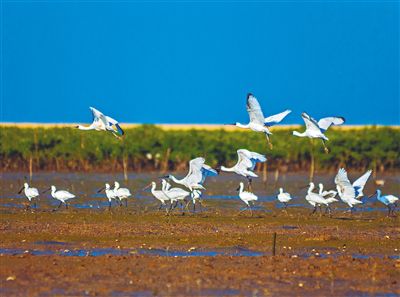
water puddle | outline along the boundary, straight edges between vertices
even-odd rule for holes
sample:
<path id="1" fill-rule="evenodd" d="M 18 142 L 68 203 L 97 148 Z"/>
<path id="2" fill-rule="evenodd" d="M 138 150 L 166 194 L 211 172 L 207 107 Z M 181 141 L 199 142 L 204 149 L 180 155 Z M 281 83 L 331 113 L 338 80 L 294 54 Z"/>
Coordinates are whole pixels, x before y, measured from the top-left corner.
<path id="1" fill-rule="evenodd" d="M 44 255 L 73 256 L 81 257 L 92 256 L 96 257 L 110 255 L 116 256 L 137 255 L 145 255 L 167 257 L 204 257 L 227 256 L 234 256 L 255 257 L 264 255 L 264 253 L 250 250 L 239 247 L 234 247 L 236 248 L 208 250 L 200 250 L 192 249 L 185 251 L 162 249 L 128 249 L 106 248 L 80 249 L 71 249 L 57 250 L 49 249 L 47 250 L 31 249 L 26 250 L 20 249 L 0 248 L 0 254 L 7 255 L 21 255 L 25 254 L 29 255 L 40 256 Z M 50 242 L 45 242 L 44 245 L 54 245 Z M 58 245 L 62 245 L 67 243 L 62 243 L 56 242 L 55 245 Z"/>

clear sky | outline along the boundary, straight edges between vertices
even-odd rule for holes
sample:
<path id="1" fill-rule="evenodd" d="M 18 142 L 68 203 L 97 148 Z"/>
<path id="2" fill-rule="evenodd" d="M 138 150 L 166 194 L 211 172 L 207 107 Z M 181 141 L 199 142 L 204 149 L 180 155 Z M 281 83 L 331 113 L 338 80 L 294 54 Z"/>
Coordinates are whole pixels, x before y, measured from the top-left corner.
<path id="1" fill-rule="evenodd" d="M 245 108 L 246 93 L 251 92 L 259 99 L 266 116 L 290 108 L 293 112 L 284 123 L 301 123 L 300 112 L 306 111 L 316 118 L 331 115 L 344 116 L 349 124 L 399 124 L 399 1 L 339 1 L 329 2 L 305 1 L 204 2 L 156 1 L 12 1 L 2 0 L 2 101 L 1 122 L 88 122 L 92 119 L 88 107 L 93 106 L 122 122 L 155 123 L 228 123 L 248 120 Z"/>

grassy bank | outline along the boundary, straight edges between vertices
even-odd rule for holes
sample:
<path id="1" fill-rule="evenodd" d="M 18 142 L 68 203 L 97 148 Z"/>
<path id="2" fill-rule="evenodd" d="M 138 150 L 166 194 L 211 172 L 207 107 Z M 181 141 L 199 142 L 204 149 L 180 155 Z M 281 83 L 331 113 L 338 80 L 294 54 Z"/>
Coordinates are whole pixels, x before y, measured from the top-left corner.
<path id="1" fill-rule="evenodd" d="M 30 166 L 34 170 L 78 170 L 82 171 L 97 170 L 133 170 L 137 171 L 148 170 L 185 170 L 189 159 L 199 156 L 205 156 L 208 164 L 215 166 L 222 164 L 233 165 L 236 160 L 236 149 L 244 148 L 266 154 L 268 159 L 268 169 L 278 168 L 283 171 L 292 170 L 308 170 L 310 163 L 312 150 L 315 156 L 316 168 L 328 170 L 343 166 L 359 169 L 371 168 L 380 171 L 398 169 L 400 165 L 400 130 L 395 127 L 377 127 L 334 129 L 327 132 L 330 154 L 325 154 L 319 141 L 314 141 L 314 145 L 307 139 L 298 138 L 291 135 L 291 128 L 281 128 L 274 130 L 272 135 L 273 149 L 268 148 L 263 134 L 239 130 L 203 130 L 199 129 L 185 130 L 169 130 L 150 125 L 144 125 L 126 129 L 126 134 L 122 141 L 110 135 L 93 131 L 81 131 L 67 127 L 37 128 L 24 128 L 8 126 L 0 126 L 0 164 L 4 171 L 29 170 Z"/>

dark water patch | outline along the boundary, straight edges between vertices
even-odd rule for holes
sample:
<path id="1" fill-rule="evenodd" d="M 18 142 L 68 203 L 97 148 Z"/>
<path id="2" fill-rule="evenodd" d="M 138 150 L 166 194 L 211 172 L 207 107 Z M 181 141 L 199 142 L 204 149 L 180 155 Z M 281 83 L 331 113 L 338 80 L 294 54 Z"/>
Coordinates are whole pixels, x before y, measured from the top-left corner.
<path id="1" fill-rule="evenodd" d="M 352 291 L 346 293 L 345 296 L 348 297 L 396 297 L 400 296 L 396 293 L 388 292 L 364 292 L 352 290 Z"/>
<path id="2" fill-rule="evenodd" d="M 52 241 L 36 241 L 38 242 L 34 242 L 34 244 L 43 245 L 68 245 L 70 244 L 66 242 Z"/>
<path id="3" fill-rule="evenodd" d="M 299 229 L 299 227 L 295 226 L 284 225 L 283 224 L 282 229 L 288 230 Z"/>
<path id="4" fill-rule="evenodd" d="M 110 294 L 110 296 L 115 297 L 149 297 L 154 296 L 153 292 L 149 291 L 136 291 L 132 292 L 118 291 L 112 291 Z"/>

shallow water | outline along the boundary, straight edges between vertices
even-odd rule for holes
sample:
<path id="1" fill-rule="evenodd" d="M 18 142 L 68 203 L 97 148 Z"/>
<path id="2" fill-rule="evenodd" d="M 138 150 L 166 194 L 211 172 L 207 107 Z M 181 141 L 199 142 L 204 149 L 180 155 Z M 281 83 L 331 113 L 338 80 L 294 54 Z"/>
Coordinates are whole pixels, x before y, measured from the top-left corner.
<path id="1" fill-rule="evenodd" d="M 142 188 L 152 181 L 156 181 L 160 186 L 159 174 L 149 173 L 129 174 L 127 182 L 123 180 L 122 174 L 86 173 L 58 173 L 45 172 L 34 174 L 31 185 L 38 188 L 41 192 L 51 185 L 56 185 L 57 189 L 69 190 L 78 197 L 69 201 L 72 208 L 100 210 L 108 208 L 108 201 L 104 193 L 97 193 L 98 189 L 104 186 L 105 181 L 112 184 L 115 180 L 119 181 L 122 187 L 128 187 L 134 196 L 129 201 L 129 206 L 135 205 L 156 210 L 158 203 L 152 196 L 149 190 L 142 192 Z M 254 209 L 261 211 L 267 211 L 272 208 L 283 208 L 282 204 L 276 201 L 276 195 L 280 186 L 292 195 L 293 199 L 289 205 L 289 209 L 306 207 L 313 208 L 305 201 L 306 189 L 301 188 L 308 183 L 308 173 L 282 174 L 276 181 L 273 174 L 269 174 L 267 182 L 263 183 L 261 178 L 253 180 L 253 191 L 259 198 Z M 208 178 L 205 184 L 207 190 L 203 192 L 203 198 L 205 202 L 209 201 L 221 208 L 234 208 L 239 209 L 244 205 L 238 198 L 236 189 L 240 181 L 245 181 L 236 175 L 224 174 L 217 177 Z M 1 192 L 0 201 L 0 206 L 8 208 L 23 208 L 28 200 L 21 194 L 16 194 L 24 183 L 25 173 L 2 173 L 0 181 Z M 382 190 L 384 194 L 389 193 L 399 196 L 400 192 L 400 176 L 396 174 L 377 177 L 385 180 L 385 185 Z M 365 204 L 357 207 L 357 211 L 366 212 L 375 211 L 386 212 L 387 208 L 372 198 L 367 200 Z M 59 202 L 52 198 L 49 192 L 40 195 L 37 208 L 56 208 Z M 316 174 L 315 183 L 322 182 L 327 189 L 334 189 L 334 174 Z M 366 195 L 374 194 L 376 187 L 371 176 L 364 191 Z M 348 208 L 345 204 L 338 202 L 331 206 L 336 211 L 343 211 Z M 351 181 L 362 173 L 350 174 Z M 113 201 L 113 208 L 118 205 Z M 178 177 L 185 174 L 177 174 Z"/>

